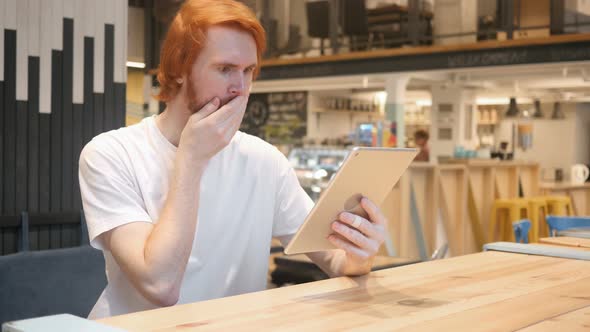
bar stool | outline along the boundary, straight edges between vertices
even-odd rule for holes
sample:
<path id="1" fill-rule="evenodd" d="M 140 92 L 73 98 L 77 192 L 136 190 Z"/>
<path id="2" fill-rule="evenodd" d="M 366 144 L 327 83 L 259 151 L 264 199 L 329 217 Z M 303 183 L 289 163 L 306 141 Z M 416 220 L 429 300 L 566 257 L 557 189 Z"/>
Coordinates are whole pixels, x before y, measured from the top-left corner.
<path id="1" fill-rule="evenodd" d="M 573 214 L 572 204 L 571 200 L 569 196 L 544 196 L 547 202 L 548 208 L 548 214 L 552 215 L 561 216 L 572 216 Z"/>
<path id="2" fill-rule="evenodd" d="M 503 240 L 507 240 L 514 242 L 515 239 L 512 230 L 512 223 L 521 220 L 523 212 L 525 218 L 528 218 L 528 213 L 529 205 L 528 200 L 520 198 L 513 199 L 496 199 L 494 202 L 491 213 L 491 217 L 489 227 L 489 242 L 493 242 L 495 239 L 495 232 L 498 221 L 496 216 L 505 216 L 499 223 L 500 234 Z"/>
<path id="3" fill-rule="evenodd" d="M 538 242 L 540 237 L 547 237 L 549 233 L 548 228 L 546 224 L 545 219 L 548 214 L 548 208 L 547 201 L 546 197 L 531 197 L 526 199 L 529 205 L 528 218 L 531 223 L 531 231 L 530 242 Z"/>

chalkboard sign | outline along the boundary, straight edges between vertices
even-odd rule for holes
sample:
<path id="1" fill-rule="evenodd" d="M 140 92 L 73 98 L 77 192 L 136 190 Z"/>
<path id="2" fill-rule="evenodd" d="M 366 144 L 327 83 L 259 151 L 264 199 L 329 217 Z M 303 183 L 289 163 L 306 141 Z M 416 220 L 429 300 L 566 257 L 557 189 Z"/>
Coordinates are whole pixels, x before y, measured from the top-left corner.
<path id="1" fill-rule="evenodd" d="M 307 92 L 281 92 L 275 93 L 251 94 L 240 130 L 249 134 L 257 136 L 272 144 L 292 144 L 301 142 L 301 140 L 307 133 Z"/>

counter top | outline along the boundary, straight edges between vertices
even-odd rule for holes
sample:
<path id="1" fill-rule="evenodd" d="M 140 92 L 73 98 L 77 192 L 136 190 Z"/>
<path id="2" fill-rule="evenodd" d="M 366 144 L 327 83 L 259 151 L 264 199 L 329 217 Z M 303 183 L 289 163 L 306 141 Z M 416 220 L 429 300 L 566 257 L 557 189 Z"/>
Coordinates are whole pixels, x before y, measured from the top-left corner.
<path id="1" fill-rule="evenodd" d="M 590 239 L 586 238 L 571 237 L 565 236 L 559 236 L 557 237 L 552 237 L 542 238 L 538 241 L 543 244 L 548 244 L 561 246 L 568 247 L 580 248 L 584 250 L 590 250 Z"/>
<path id="2" fill-rule="evenodd" d="M 566 190 L 569 189 L 583 189 L 585 188 L 590 189 L 590 182 L 586 182 L 581 184 L 575 184 L 568 181 L 563 181 L 565 182 L 541 182 L 540 187 L 542 189 Z"/>
<path id="3" fill-rule="evenodd" d="M 470 158 L 468 159 L 449 159 L 441 163 L 442 165 L 447 164 L 463 164 L 468 166 L 483 167 L 498 167 L 521 166 L 533 166 L 538 165 L 538 163 L 529 161 L 517 160 L 507 160 L 505 161 L 497 159 L 488 159 Z"/>

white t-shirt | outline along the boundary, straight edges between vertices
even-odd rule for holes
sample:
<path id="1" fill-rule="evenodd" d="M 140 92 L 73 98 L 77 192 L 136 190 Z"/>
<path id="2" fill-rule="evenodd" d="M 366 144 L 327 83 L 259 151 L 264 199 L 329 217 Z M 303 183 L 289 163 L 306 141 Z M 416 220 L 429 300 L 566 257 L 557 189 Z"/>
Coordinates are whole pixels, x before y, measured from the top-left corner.
<path id="1" fill-rule="evenodd" d="M 192 250 L 181 286 L 179 303 L 187 303 L 262 290 L 266 287 L 271 237 L 294 234 L 313 206 L 313 202 L 301 187 L 289 162 L 277 149 L 257 137 L 237 132 L 230 144 L 212 158 L 204 172 L 201 182 L 197 229 Z M 157 222 L 165 201 L 173 168 L 176 149 L 157 128 L 154 115 L 135 125 L 101 134 L 86 145 L 80 156 L 79 169 L 80 186 L 85 214 L 92 246 L 104 251 L 108 284 L 88 318 L 99 318 L 156 308 L 138 292 L 122 272 L 110 252 L 104 249 L 97 236 L 116 227 L 132 222 Z"/>

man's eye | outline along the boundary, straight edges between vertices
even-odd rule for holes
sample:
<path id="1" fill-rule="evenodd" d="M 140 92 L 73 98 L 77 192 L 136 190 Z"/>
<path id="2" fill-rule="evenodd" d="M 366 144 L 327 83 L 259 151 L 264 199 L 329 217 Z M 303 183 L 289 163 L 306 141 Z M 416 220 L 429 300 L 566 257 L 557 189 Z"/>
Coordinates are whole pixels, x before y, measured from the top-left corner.
<path id="1" fill-rule="evenodd" d="M 250 67 L 245 69 L 245 73 L 250 73 L 254 71 L 254 67 Z"/>
<path id="2" fill-rule="evenodd" d="M 232 69 L 228 66 L 224 66 L 220 68 L 220 71 L 223 73 L 229 73 L 231 70 Z"/>

